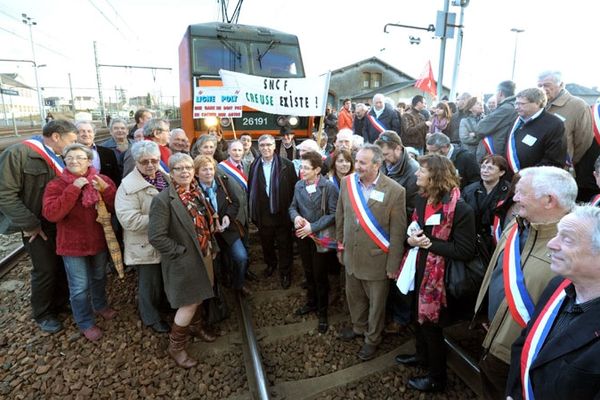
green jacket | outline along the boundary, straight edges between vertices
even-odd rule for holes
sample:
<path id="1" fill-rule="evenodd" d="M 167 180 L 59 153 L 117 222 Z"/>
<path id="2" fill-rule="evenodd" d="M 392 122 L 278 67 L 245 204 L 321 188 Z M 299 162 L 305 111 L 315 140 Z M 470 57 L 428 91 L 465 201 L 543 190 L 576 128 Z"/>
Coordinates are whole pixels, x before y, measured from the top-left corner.
<path id="1" fill-rule="evenodd" d="M 547 224 L 531 224 L 530 231 L 525 244 L 521 252 L 522 269 L 526 288 L 533 302 L 537 304 L 540 296 L 550 280 L 557 275 L 550 270 L 550 256 L 546 245 L 557 233 L 557 222 Z M 522 330 L 520 326 L 513 318 L 509 311 L 506 299 L 503 299 L 492 321 L 483 343 L 484 357 L 488 352 L 506 363 L 510 365 L 511 349 L 512 344 L 519 336 Z M 489 287 L 493 271 L 496 267 L 498 256 L 505 247 L 507 235 L 517 221 L 513 220 L 505 229 L 488 266 L 476 303 L 475 314 L 479 311 Z"/>
<path id="2" fill-rule="evenodd" d="M 56 176 L 53 170 L 41 156 L 22 143 L 18 143 L 7 148 L 0 155 L 0 233 L 5 234 L 31 230 L 41 225 L 45 227 L 55 226 L 41 217 L 42 202 L 44 190 L 48 182 Z"/>

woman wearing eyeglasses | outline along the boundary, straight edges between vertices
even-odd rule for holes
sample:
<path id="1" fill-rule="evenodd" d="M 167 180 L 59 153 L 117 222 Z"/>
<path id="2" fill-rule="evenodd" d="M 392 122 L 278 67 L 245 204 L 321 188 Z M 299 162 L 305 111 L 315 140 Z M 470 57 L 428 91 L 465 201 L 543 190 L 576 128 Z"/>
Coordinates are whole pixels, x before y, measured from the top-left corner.
<path id="1" fill-rule="evenodd" d="M 148 236 L 149 213 L 152 200 L 156 195 L 167 188 L 171 180 L 169 176 L 160 166 L 161 154 L 157 143 L 152 141 L 141 141 L 133 144 L 130 152 L 135 163 L 135 167 L 123 180 L 117 191 L 115 206 L 116 215 L 123 229 L 124 245 L 124 260 L 126 265 L 136 265 L 138 274 L 138 309 L 141 319 L 145 326 L 151 327 L 156 333 L 167 333 L 171 327 L 160 317 L 159 309 L 164 299 L 163 281 L 160 263 L 161 259 L 159 252 L 149 243 Z"/>
<path id="2" fill-rule="evenodd" d="M 96 209 L 99 199 L 103 199 L 109 211 L 113 209 L 116 189 L 115 185 L 107 176 L 98 174 L 92 164 L 93 154 L 90 148 L 82 144 L 71 144 L 64 149 L 63 156 L 66 167 L 61 175 L 49 182 L 44 193 L 42 211 L 43 216 L 49 221 L 57 224 L 56 253 L 62 256 L 68 281 L 73 318 L 84 336 L 91 341 L 95 341 L 103 337 L 103 332 L 95 323 L 95 313 L 108 320 L 114 318 L 118 312 L 108 306 L 105 289 L 106 277 L 106 266 L 108 259 L 108 249 L 102 225 L 96 221 L 98 214 Z"/>
<path id="3" fill-rule="evenodd" d="M 194 318 L 197 310 L 203 301 L 213 297 L 214 274 L 212 267 L 212 259 L 216 249 L 212 234 L 214 227 L 213 217 L 197 183 L 194 174 L 194 162 L 188 154 L 178 153 L 170 157 L 169 166 L 172 183 L 168 188 L 155 196 L 151 203 L 149 221 L 149 242 L 160 252 L 165 291 L 171 306 L 177 309 L 170 333 L 168 352 L 178 365 L 184 368 L 190 368 L 196 365 L 197 361 L 189 357 L 185 349 L 190 333 L 209 339 L 215 340 L 214 336 L 209 337 L 203 332 L 199 318 Z"/>

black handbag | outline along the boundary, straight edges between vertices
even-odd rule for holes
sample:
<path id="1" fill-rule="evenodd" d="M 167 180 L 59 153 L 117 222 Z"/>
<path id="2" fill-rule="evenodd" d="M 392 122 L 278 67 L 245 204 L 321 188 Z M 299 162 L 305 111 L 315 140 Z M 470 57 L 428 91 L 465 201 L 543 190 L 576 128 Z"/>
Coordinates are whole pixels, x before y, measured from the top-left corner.
<path id="1" fill-rule="evenodd" d="M 466 262 L 461 260 L 447 259 L 445 269 L 445 280 L 446 294 L 458 300 L 461 299 L 469 299 L 475 297 L 478 293 L 481 286 L 487 265 L 484 264 L 480 256 L 476 255 L 471 261 Z"/>
<path id="2" fill-rule="evenodd" d="M 210 325 L 220 322 L 228 318 L 230 314 L 229 308 L 227 304 L 220 284 L 216 283 L 213 291 L 215 296 L 205 301 L 207 322 Z"/>

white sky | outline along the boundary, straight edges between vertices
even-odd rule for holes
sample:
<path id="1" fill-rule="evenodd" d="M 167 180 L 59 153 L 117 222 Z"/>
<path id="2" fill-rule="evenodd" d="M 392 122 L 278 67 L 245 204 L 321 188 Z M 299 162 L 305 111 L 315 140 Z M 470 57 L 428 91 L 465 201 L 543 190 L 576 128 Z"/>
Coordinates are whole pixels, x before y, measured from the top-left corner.
<path id="1" fill-rule="evenodd" d="M 220 20 L 218 0 L 19 0 L 0 0 L 0 59 L 32 59 L 28 27 L 21 22 L 21 13 L 26 13 L 38 23 L 33 29 L 38 64 L 48 65 L 39 69 L 39 80 L 45 96 L 60 95 L 68 98 L 68 73 L 71 73 L 75 96 L 97 94 L 92 41 L 97 41 L 100 63 L 162 67 L 172 67 L 172 71 L 157 71 L 155 82 L 151 71 L 101 68 L 101 75 L 105 96 L 115 98 L 115 87 L 126 88 L 128 95 L 161 94 L 164 102 L 178 101 L 178 46 L 188 24 Z M 595 34 L 600 2 L 592 0 L 473 0 L 465 10 L 463 52 L 457 90 L 475 93 L 492 92 L 499 80 L 510 79 L 515 41 L 511 28 L 526 29 L 519 36 L 515 80 L 520 89 L 535 85 L 538 72 L 549 69 L 561 70 L 566 83 L 574 82 L 588 87 L 600 86 L 600 78 L 597 73 L 599 62 Z M 373 0 L 369 1 L 281 0 L 244 0 L 239 23 L 260 25 L 299 35 L 307 75 L 317 75 L 372 56 L 378 56 L 415 78 L 419 76 L 427 61 L 431 60 L 437 81 L 440 41 L 428 32 L 391 27 L 387 35 L 382 30 L 386 23 L 425 26 L 435 22 L 436 10 L 443 10 L 444 0 Z M 0 62 L 0 72 L 19 72 L 28 84 L 35 85 L 30 64 Z M 448 40 L 444 84 L 451 85 L 456 40 Z M 421 37 L 421 45 L 409 45 L 410 35 Z M 450 12 L 456 12 L 458 21 L 459 8 L 450 6 Z M 232 8 L 238 0 L 230 0 Z"/>

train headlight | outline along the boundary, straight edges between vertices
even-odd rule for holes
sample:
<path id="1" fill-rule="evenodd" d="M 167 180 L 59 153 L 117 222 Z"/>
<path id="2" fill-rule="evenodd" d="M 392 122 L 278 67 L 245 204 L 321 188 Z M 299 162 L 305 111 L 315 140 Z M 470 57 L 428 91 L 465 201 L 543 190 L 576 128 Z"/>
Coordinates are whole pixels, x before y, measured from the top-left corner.
<path id="1" fill-rule="evenodd" d="M 291 116 L 290 118 L 289 116 L 288 122 L 291 127 L 295 127 L 298 126 L 299 122 L 299 119 L 297 117 L 293 116 Z"/>
<path id="2" fill-rule="evenodd" d="M 218 125 L 218 121 L 219 122 L 217 117 L 207 117 L 204 119 L 204 123 L 207 128 L 214 127 Z"/>
<path id="3" fill-rule="evenodd" d="M 220 125 L 224 128 L 226 128 L 230 126 L 232 121 L 231 120 L 230 118 L 226 117 L 220 119 Z"/>
<path id="4" fill-rule="evenodd" d="M 288 122 L 288 118 L 285 116 L 278 116 L 276 120 L 277 125 L 280 127 L 286 126 Z"/>

